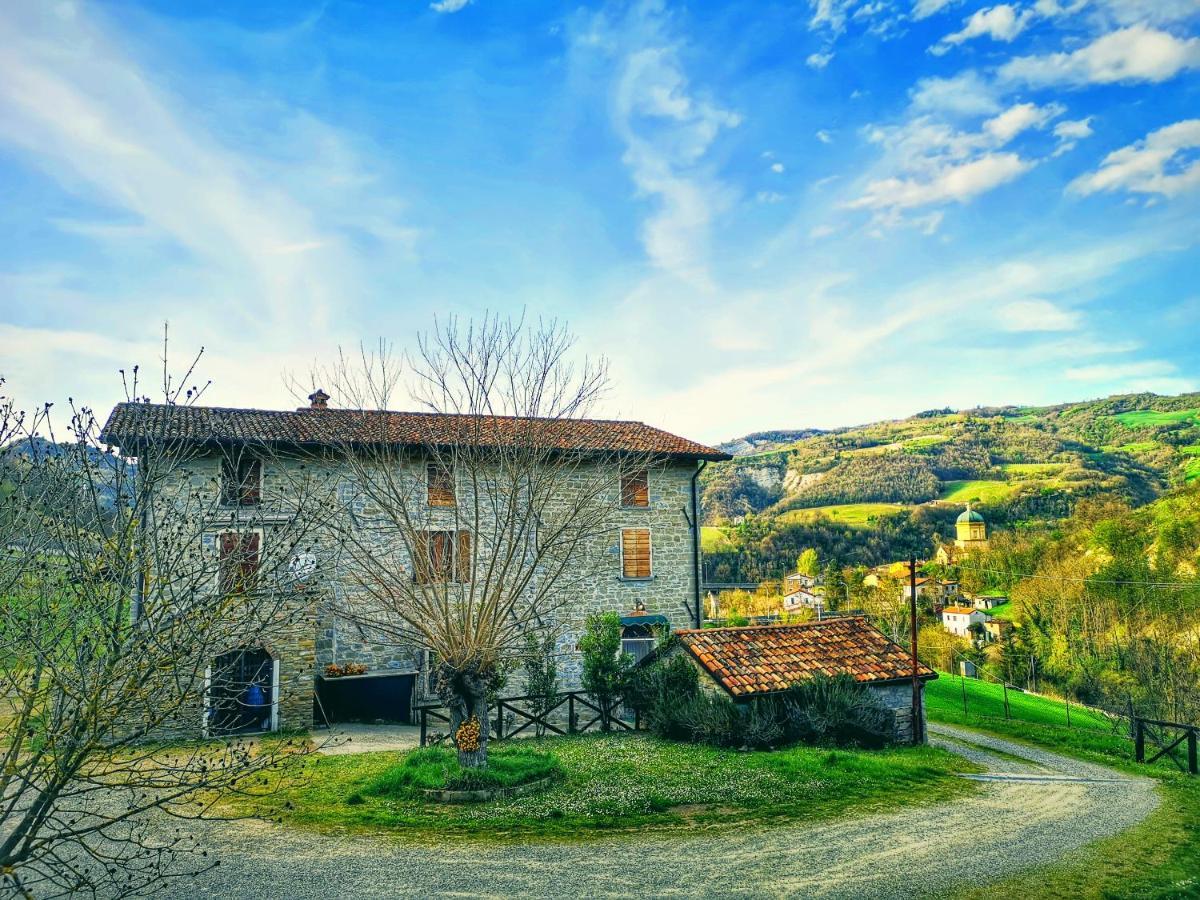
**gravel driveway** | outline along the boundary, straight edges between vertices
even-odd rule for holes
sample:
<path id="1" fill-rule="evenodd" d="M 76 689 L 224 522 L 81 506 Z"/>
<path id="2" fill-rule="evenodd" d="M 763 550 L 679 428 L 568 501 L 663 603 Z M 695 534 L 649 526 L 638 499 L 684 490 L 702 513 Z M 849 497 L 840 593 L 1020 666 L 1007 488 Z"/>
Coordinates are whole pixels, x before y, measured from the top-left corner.
<path id="1" fill-rule="evenodd" d="M 1006 741 L 935 724 L 930 741 L 987 766 L 978 793 L 950 802 L 840 821 L 753 828 L 709 834 L 605 838 L 576 843 L 532 843 L 505 846 L 452 843 L 429 847 L 383 838 L 308 833 L 255 822 L 205 825 L 205 840 L 224 862 L 195 885 L 174 887 L 176 897 L 274 898 L 481 896 L 563 897 L 674 896 L 871 898 L 929 896 L 1007 876 L 1025 868 L 1053 863 L 1076 848 L 1132 826 L 1153 810 L 1158 802 L 1153 782 Z M 1021 763 L 988 750 L 1020 757 Z"/>

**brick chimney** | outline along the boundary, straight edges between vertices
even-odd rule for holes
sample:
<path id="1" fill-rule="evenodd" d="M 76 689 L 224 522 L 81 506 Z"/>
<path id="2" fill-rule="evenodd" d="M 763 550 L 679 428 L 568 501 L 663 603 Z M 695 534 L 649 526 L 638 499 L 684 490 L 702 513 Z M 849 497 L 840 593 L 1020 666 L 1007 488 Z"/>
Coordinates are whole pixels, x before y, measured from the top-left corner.
<path id="1" fill-rule="evenodd" d="M 310 403 L 310 409 L 316 410 L 321 409 L 328 409 L 328 403 L 330 396 L 319 387 L 317 390 L 308 396 Z"/>

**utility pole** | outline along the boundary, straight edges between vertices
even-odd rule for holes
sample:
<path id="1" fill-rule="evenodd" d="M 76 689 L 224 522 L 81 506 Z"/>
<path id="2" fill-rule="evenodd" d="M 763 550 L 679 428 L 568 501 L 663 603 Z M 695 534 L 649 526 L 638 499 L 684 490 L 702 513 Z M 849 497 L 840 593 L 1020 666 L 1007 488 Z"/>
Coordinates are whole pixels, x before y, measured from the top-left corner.
<path id="1" fill-rule="evenodd" d="M 923 732 L 921 716 L 921 688 L 919 675 L 917 615 L 916 566 L 916 556 L 911 556 L 910 561 L 910 636 L 912 671 L 912 721 L 913 743 L 923 743 Z"/>

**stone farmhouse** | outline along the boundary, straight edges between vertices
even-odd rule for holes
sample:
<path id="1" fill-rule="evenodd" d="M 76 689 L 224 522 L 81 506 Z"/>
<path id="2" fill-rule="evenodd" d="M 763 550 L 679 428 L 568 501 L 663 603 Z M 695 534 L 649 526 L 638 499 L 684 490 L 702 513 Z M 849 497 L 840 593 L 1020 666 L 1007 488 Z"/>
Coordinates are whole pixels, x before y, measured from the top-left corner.
<path id="1" fill-rule="evenodd" d="M 225 593 L 253 576 L 273 540 L 280 540 L 297 470 L 319 471 L 337 485 L 331 515 L 351 530 L 371 511 L 369 502 L 358 494 L 334 448 L 346 449 L 346 433 L 355 427 L 354 411 L 328 407 L 329 396 L 318 390 L 307 407 L 287 411 L 125 403 L 115 406 L 100 437 L 128 457 L 179 456 L 171 484 L 207 500 L 201 552 L 213 562 L 212 591 Z M 351 589 L 352 574 L 318 536 L 311 547 L 290 556 L 297 614 L 211 661 L 209 683 L 194 720 L 205 733 L 240 733 L 353 720 L 410 720 L 413 705 L 430 697 L 431 656 L 422 646 L 397 643 L 339 615 L 336 602 Z M 572 598 L 555 613 L 563 687 L 576 685 L 580 669 L 577 645 L 587 615 L 604 610 L 625 615 L 628 649 L 643 657 L 649 649 L 650 627 L 700 626 L 700 562 L 698 474 L 707 462 L 728 459 L 728 454 L 638 422 L 579 419 L 560 422 L 558 452 L 594 456 L 611 469 L 611 525 L 599 539 L 603 571 L 574 588 Z M 383 412 L 389 441 L 403 453 L 405 476 L 418 481 L 429 509 L 428 532 L 402 568 L 411 577 L 463 581 L 473 578 L 467 553 L 473 535 L 438 523 L 453 510 L 460 489 L 455 472 L 431 464 L 426 452 L 431 440 L 461 440 L 466 417 L 425 413 Z M 490 435 L 520 421 L 495 419 Z M 632 470 L 620 463 L 623 457 L 644 461 Z M 173 491 L 164 491 L 161 506 L 175 502 Z"/>
<path id="2" fill-rule="evenodd" d="M 678 641 L 666 652 L 668 656 L 684 653 L 700 671 L 702 689 L 721 693 L 740 703 L 787 690 L 791 686 L 817 675 L 848 675 L 868 688 L 893 715 L 892 739 L 899 742 L 913 741 L 913 715 L 912 662 L 908 652 L 861 617 L 841 617 L 793 625 L 771 625 L 754 627 L 689 629 L 677 631 Z M 925 734 L 924 684 L 937 677 L 936 672 L 919 663 L 921 735 Z"/>

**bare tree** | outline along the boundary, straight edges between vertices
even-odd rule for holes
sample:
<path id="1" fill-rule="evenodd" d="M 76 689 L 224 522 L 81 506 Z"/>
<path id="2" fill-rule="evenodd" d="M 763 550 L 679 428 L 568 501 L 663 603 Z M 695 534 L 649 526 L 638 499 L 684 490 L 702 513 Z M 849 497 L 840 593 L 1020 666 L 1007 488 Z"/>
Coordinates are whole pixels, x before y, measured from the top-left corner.
<path id="1" fill-rule="evenodd" d="M 199 818 L 214 815 L 214 804 L 230 793 L 268 791 L 266 773 L 282 770 L 311 749 L 307 739 L 248 739 L 237 734 L 270 727 L 270 682 L 254 661 L 280 635 L 312 619 L 314 576 L 304 564 L 307 543 L 334 505 L 316 470 L 277 460 L 266 447 L 229 446 L 201 451 L 186 440 L 176 418 L 203 392 L 167 378 L 164 353 L 163 405 L 142 406 L 135 368 L 126 393 L 149 423 L 140 443 L 120 457 L 100 440 L 99 422 L 88 408 L 72 407 L 66 440 L 55 433 L 48 406 L 23 414 L 11 398 L 0 399 L 0 886 L 27 896 L 126 895 L 152 891 L 166 878 L 195 875 L 216 862 L 165 817 Z M 216 482 L 213 455 L 221 457 L 215 469 L 246 473 L 254 466 L 270 466 L 281 473 L 272 482 L 279 494 L 245 506 Z M 253 529 L 269 506 L 272 524 Z M 234 492 L 257 490 L 248 477 Z"/>
<path id="2" fill-rule="evenodd" d="M 411 394 L 423 408 L 424 414 L 390 414 L 403 370 L 389 346 L 341 358 L 333 368 L 315 374 L 354 410 L 328 410 L 341 418 L 338 452 L 358 500 L 344 534 L 346 590 L 339 614 L 395 641 L 425 648 L 434 655 L 438 695 L 450 712 L 452 738 L 463 766 L 487 765 L 488 697 L 521 650 L 527 630 L 553 628 L 555 616 L 572 598 L 572 589 L 595 578 L 613 536 L 613 511 L 619 504 L 618 467 L 645 470 L 654 460 L 606 444 L 586 417 L 609 383 L 604 362 L 572 362 L 573 339 L 556 323 L 535 325 L 489 318 L 477 324 L 449 320 L 421 338 L 408 367 Z"/>

